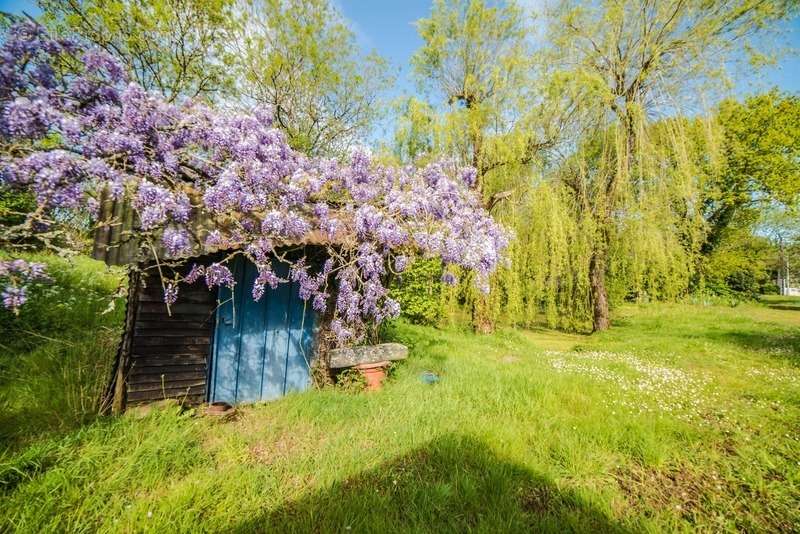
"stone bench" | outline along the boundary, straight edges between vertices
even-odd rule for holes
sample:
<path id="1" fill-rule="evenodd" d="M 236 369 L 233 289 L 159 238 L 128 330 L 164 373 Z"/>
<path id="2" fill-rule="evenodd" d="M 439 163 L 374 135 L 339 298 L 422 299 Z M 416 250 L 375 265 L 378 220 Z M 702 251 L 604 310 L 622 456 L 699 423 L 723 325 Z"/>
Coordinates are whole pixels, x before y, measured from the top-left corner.
<path id="1" fill-rule="evenodd" d="M 339 369 L 344 368 L 406 359 L 408 355 L 408 348 L 404 345 L 397 343 L 384 343 L 382 344 L 341 348 L 331 350 L 329 354 L 330 360 L 330 368 L 335 369 Z"/>

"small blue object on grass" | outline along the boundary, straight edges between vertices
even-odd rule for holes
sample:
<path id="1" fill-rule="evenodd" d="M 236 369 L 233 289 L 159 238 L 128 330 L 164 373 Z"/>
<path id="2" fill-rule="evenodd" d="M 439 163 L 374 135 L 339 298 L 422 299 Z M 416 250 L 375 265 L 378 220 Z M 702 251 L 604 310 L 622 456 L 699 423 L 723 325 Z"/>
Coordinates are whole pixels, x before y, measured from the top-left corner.
<path id="1" fill-rule="evenodd" d="M 431 385 L 437 383 L 439 380 L 439 375 L 430 371 L 426 371 L 420 374 L 420 379 L 423 383 Z"/>

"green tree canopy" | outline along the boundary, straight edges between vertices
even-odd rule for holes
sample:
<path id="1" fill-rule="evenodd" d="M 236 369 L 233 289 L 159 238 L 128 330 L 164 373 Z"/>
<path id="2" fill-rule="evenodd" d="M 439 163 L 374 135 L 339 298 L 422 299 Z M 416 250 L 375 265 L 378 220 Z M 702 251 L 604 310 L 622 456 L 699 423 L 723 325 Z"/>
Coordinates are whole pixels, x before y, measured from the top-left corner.
<path id="1" fill-rule="evenodd" d="M 225 45 L 233 26 L 233 0 L 40 0 L 46 22 L 63 33 L 80 36 L 123 61 L 135 81 L 148 90 L 159 92 L 171 101 L 181 97 L 203 97 L 211 99 L 228 95 L 233 88 L 230 66 L 233 59 Z"/>
<path id="2" fill-rule="evenodd" d="M 246 98 L 259 104 L 272 106 L 276 123 L 287 133 L 291 146 L 308 154 L 341 154 L 354 142 L 365 139 L 380 112 L 379 97 L 391 83 L 386 61 L 375 53 L 365 54 L 357 46 L 354 34 L 327 0 L 249 0 L 242 5 L 241 23 L 236 42 L 238 60 L 237 71 L 241 91 Z"/>
<path id="3" fill-rule="evenodd" d="M 482 0 L 435 0 L 429 17 L 418 21 L 418 31 L 424 43 L 412 58 L 412 64 L 420 85 L 434 97 L 433 106 L 444 105 L 445 115 L 443 121 L 449 136 L 446 140 L 446 149 L 477 169 L 475 187 L 485 195 L 491 207 L 499 197 L 491 198 L 493 193 L 508 196 L 501 188 L 509 185 L 502 182 L 487 190 L 487 176 L 490 172 L 520 165 L 530 165 L 553 140 L 553 133 L 544 117 L 549 116 L 534 81 L 538 63 L 532 43 L 532 21 L 514 1 L 495 6 Z"/>
<path id="4" fill-rule="evenodd" d="M 708 79 L 717 79 L 724 74 L 720 66 L 743 50 L 750 38 L 756 36 L 772 23 L 787 16 L 794 7 L 794 2 L 765 2 L 758 0 L 736 0 L 728 2 L 709 2 L 702 0 L 635 1 L 631 0 L 612 0 L 590 3 L 566 0 L 557 4 L 551 15 L 550 34 L 552 59 L 565 67 L 553 73 L 552 82 L 580 111 L 576 128 L 603 142 L 599 152 L 588 152 L 590 159 L 580 165 L 567 182 L 576 199 L 575 205 L 593 218 L 596 231 L 590 263 L 591 300 L 593 308 L 595 331 L 609 327 L 608 290 L 605 279 L 611 267 L 609 255 L 616 228 L 625 222 L 633 200 L 640 208 L 653 205 L 647 198 L 657 198 L 664 192 L 661 186 L 668 177 L 662 171 L 669 168 L 661 163 L 648 127 L 656 114 L 675 113 L 676 104 L 691 96 Z M 671 207 L 676 199 L 661 196 L 661 201 Z M 580 155 L 580 150 L 568 152 L 570 159 Z M 664 218 L 667 228 L 675 225 Z"/>
<path id="5" fill-rule="evenodd" d="M 705 254 L 711 253 L 724 239 L 731 228 L 751 226 L 758 221 L 760 210 L 775 202 L 788 205 L 794 204 L 800 194 L 800 98 L 774 90 L 768 93 L 749 97 L 742 102 L 731 99 L 723 101 L 718 108 L 717 119 L 723 131 L 722 146 L 723 166 L 709 183 L 705 194 L 704 213 L 709 225 L 709 233 L 703 248 Z"/>

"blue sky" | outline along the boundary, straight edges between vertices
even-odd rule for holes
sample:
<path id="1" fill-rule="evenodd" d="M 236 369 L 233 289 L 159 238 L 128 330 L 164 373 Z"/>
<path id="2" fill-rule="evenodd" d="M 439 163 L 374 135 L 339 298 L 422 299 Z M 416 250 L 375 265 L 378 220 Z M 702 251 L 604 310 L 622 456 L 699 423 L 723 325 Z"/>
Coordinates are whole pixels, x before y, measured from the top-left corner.
<path id="1" fill-rule="evenodd" d="M 367 50 L 375 50 L 389 61 L 397 78 L 395 94 L 414 93 L 416 88 L 411 72 L 410 59 L 414 52 L 423 44 L 414 25 L 416 21 L 429 15 L 431 2 L 427 0 L 407 0 L 399 1 L 377 0 L 333 0 L 336 6 L 349 22 L 361 46 Z"/>
<path id="2" fill-rule="evenodd" d="M 389 60 L 397 77 L 397 84 L 391 96 L 416 92 L 409 62 L 410 58 L 421 43 L 413 23 L 429 14 L 430 0 L 331 0 L 349 22 L 361 46 L 367 50 L 375 50 Z M 800 43 L 800 17 L 787 24 L 788 46 L 796 51 L 785 54 L 777 66 L 766 69 L 757 76 L 746 76 L 738 80 L 736 92 L 740 94 L 752 93 L 776 85 L 785 91 L 800 92 Z M 23 10 L 33 15 L 40 13 L 34 0 L 0 0 L 0 11 L 19 13 Z M 535 0 L 526 0 L 523 4 L 536 4 Z"/>

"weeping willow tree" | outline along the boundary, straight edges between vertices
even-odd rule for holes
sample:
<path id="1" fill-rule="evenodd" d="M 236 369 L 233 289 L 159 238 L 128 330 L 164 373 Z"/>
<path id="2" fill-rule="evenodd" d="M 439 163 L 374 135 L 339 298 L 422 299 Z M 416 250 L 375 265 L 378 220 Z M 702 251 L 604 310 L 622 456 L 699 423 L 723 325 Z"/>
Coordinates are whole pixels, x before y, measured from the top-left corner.
<path id="1" fill-rule="evenodd" d="M 476 171 L 474 188 L 482 197 L 488 210 L 493 210 L 516 194 L 515 182 L 506 180 L 507 176 L 517 177 L 519 169 L 531 169 L 545 150 L 553 145 L 559 122 L 540 120 L 551 113 L 535 86 L 537 66 L 531 39 L 531 21 L 522 7 L 512 0 L 499 4 L 482 0 L 434 0 L 429 17 L 418 21 L 417 26 L 423 44 L 411 60 L 419 82 L 432 98 L 426 105 L 414 99 L 407 100 L 399 132 L 403 137 L 399 153 L 416 157 L 422 148 L 448 155 L 474 167 Z M 473 327 L 479 332 L 490 332 L 494 328 L 497 304 L 495 297 L 485 297 L 463 287 L 459 298 L 470 307 Z"/>
<path id="2" fill-rule="evenodd" d="M 397 153 L 424 160 L 428 153 L 452 154 L 478 168 L 478 186 L 494 216 L 514 231 L 509 266 L 495 275 L 490 299 L 481 299 L 467 282 L 449 293 L 450 302 L 470 307 L 478 330 L 499 320 L 524 326 L 543 321 L 561 328 L 603 330 L 610 326 L 610 306 L 622 300 L 676 299 L 687 293 L 698 278 L 698 253 L 707 232 L 702 207 L 717 165 L 720 134 L 710 120 L 681 118 L 681 109 L 697 110 L 703 89 L 726 79 L 719 65 L 748 49 L 749 40 L 791 13 L 796 2 L 672 0 L 662 1 L 609 0 L 589 3 L 569 0 L 558 3 L 550 15 L 548 40 L 533 51 L 523 13 L 513 2 L 502 8 L 487 7 L 481 0 L 436 1 L 430 18 L 419 22 L 424 44 L 414 61 L 424 85 L 446 101 L 444 110 L 436 101 L 409 100 L 401 117 Z"/>
<path id="3" fill-rule="evenodd" d="M 650 252 L 663 251 L 662 265 L 676 264 L 681 258 L 665 251 L 681 230 L 671 215 L 686 208 L 687 203 L 667 194 L 677 191 L 687 193 L 680 181 L 672 184 L 673 173 L 663 167 L 663 158 L 648 134 L 654 117 L 673 115 L 681 102 L 696 103 L 696 94 L 708 81 L 724 79 L 723 65 L 736 55 L 751 50 L 747 41 L 790 14 L 797 5 L 792 1 L 729 0 L 721 3 L 702 0 L 673 0 L 657 1 L 611 0 L 589 3 L 564 0 L 553 10 L 550 36 L 553 58 L 565 67 L 551 78 L 562 87 L 566 98 L 581 103 L 580 141 L 574 150 L 568 150 L 561 181 L 566 184 L 582 216 L 593 218 L 593 248 L 589 264 L 589 277 L 593 330 L 604 330 L 610 326 L 608 277 L 613 270 L 632 269 L 631 275 L 639 279 L 653 267 L 614 265 L 615 243 L 648 243 Z M 685 276 L 678 271 L 649 289 L 670 292 L 666 288 Z M 635 232 L 639 239 L 618 240 L 621 234 Z M 628 250 L 633 258 L 640 256 L 634 250 Z M 652 220 L 647 213 L 657 213 Z"/>
<path id="4" fill-rule="evenodd" d="M 638 172 L 642 180 L 626 180 L 619 204 L 614 234 L 609 241 L 608 288 L 612 302 L 624 299 L 639 301 L 660 300 L 674 300 L 685 295 L 690 289 L 696 273 L 699 250 L 705 236 L 705 224 L 699 206 L 703 197 L 703 177 L 707 171 L 704 167 L 713 166 L 718 154 L 716 143 L 717 130 L 710 119 L 687 120 L 681 116 L 663 120 L 642 129 L 637 133 L 639 140 Z M 621 135 L 616 144 L 617 150 L 624 150 L 626 135 Z"/>
<path id="5" fill-rule="evenodd" d="M 492 291 L 485 303 L 486 314 L 492 322 L 527 327 L 541 324 L 560 329 L 586 331 L 595 328 L 591 276 L 592 259 L 599 240 L 606 245 L 607 266 L 603 273 L 609 306 L 626 301 L 676 300 L 686 295 L 697 283 L 701 268 L 700 251 L 708 232 L 703 207 L 711 185 L 725 168 L 721 146 L 723 131 L 714 114 L 691 118 L 677 116 L 641 125 L 637 134 L 641 154 L 638 164 L 643 180 L 622 179 L 618 174 L 624 173 L 625 135 L 618 126 L 597 127 L 560 160 L 553 158 L 552 164 L 507 166 L 486 176 L 487 188 L 512 190 L 512 196 L 494 208 L 493 215 L 512 231 L 508 265 L 491 278 Z M 417 148 L 417 160 L 423 162 L 433 154 L 447 151 L 449 130 L 446 118 L 419 102 L 403 103 L 407 112 L 398 123 L 396 153 Z M 452 290 L 433 281 L 426 282 L 426 297 L 440 310 L 471 310 L 480 295 L 467 277 Z M 614 198 L 614 210 L 604 226 L 600 226 L 608 200 L 609 173 L 620 184 Z M 419 281 L 412 278 L 409 287 Z"/>
<path id="6" fill-rule="evenodd" d="M 496 275 L 497 293 L 505 299 L 498 309 L 505 310 L 505 319 L 512 324 L 529 327 L 544 321 L 548 326 L 571 330 L 584 329 L 588 311 L 588 260 L 591 250 L 591 219 L 581 219 L 569 196 L 556 182 L 542 180 L 529 187 L 519 200 L 511 206 L 506 216 L 515 233 L 510 252 L 510 265 Z"/>
<path id="7" fill-rule="evenodd" d="M 704 128 L 705 121 L 676 118 L 659 122 L 639 132 L 640 143 L 647 147 L 640 162 L 649 179 L 640 183 L 608 176 L 624 172 L 625 135 L 615 127 L 608 128 L 585 140 L 562 162 L 531 181 L 521 194 L 496 215 L 514 230 L 509 266 L 497 274 L 493 282 L 498 318 L 516 325 L 527 326 L 544 323 L 551 327 L 573 330 L 594 329 L 595 309 L 592 274 L 593 260 L 599 243 L 603 244 L 607 264 L 602 274 L 609 305 L 624 301 L 674 300 L 687 294 L 695 273 L 696 256 L 704 234 L 704 222 L 696 207 L 701 196 L 702 172 L 697 166 L 706 159 L 697 156 L 713 144 L 714 128 Z M 611 180 L 618 180 L 619 188 L 613 192 L 614 209 L 609 218 L 605 216 L 610 193 L 606 187 Z"/>

